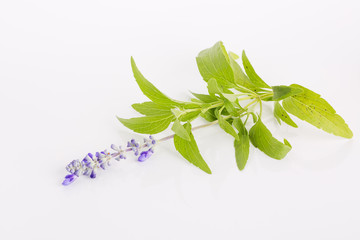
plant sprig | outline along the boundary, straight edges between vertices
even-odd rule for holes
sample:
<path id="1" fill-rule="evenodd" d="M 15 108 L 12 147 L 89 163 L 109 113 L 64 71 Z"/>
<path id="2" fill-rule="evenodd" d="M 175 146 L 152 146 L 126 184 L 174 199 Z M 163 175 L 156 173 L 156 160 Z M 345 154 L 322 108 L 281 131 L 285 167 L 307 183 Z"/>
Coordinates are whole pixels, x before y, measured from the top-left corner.
<path id="1" fill-rule="evenodd" d="M 293 127 L 298 127 L 290 117 L 289 113 L 329 133 L 346 138 L 352 138 L 353 133 L 345 122 L 328 103 L 316 93 L 304 87 L 297 84 L 275 86 L 271 87 L 261 79 L 252 66 L 244 51 L 242 53 L 242 62 L 245 73 L 237 62 L 240 57 L 234 53 L 226 51 L 222 42 L 218 42 L 213 46 L 200 52 L 196 59 L 199 71 L 203 79 L 207 84 L 208 94 L 192 93 L 194 97 L 189 101 L 179 101 L 166 96 L 143 76 L 137 67 L 133 58 L 131 58 L 132 70 L 137 83 L 144 95 L 152 101 L 131 105 L 134 109 L 144 116 L 130 119 L 117 118 L 123 125 L 138 133 L 147 134 L 156 134 L 165 130 L 172 124 L 171 129 L 175 134 L 159 140 L 161 141 L 173 139 L 176 150 L 187 160 L 207 173 L 211 174 L 211 170 L 201 155 L 192 132 L 196 129 L 216 124 L 234 139 L 235 156 L 237 165 L 240 170 L 244 169 L 249 155 L 250 142 L 267 155 L 278 160 L 283 159 L 292 148 L 289 142 L 285 138 L 282 143 L 274 137 L 262 121 L 262 111 L 264 102 L 274 102 L 274 116 L 280 124 L 283 122 Z M 198 117 L 202 117 L 210 123 L 192 128 L 191 122 Z M 254 125 L 248 130 L 245 126 L 251 116 Z M 255 106 L 259 104 L 259 111 L 255 110 Z M 247 101 L 247 104 L 240 104 L 241 101 Z"/>

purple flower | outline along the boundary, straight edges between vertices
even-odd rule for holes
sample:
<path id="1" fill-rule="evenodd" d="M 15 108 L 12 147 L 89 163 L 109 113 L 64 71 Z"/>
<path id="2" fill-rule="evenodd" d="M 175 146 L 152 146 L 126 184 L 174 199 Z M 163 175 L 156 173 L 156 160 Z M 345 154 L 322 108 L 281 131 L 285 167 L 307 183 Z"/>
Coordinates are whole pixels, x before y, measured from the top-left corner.
<path id="1" fill-rule="evenodd" d="M 130 139 L 132 140 L 127 143 L 127 147 L 131 149 L 131 151 L 133 151 L 136 156 L 139 155 L 139 151 L 140 147 L 139 143 L 134 140 L 136 139 Z"/>
<path id="2" fill-rule="evenodd" d="M 77 176 L 74 174 L 70 174 L 66 176 L 65 175 L 65 179 L 62 183 L 62 185 L 66 186 L 70 184 L 74 181 L 75 181 L 75 179 L 79 176 Z"/>
<path id="3" fill-rule="evenodd" d="M 153 154 L 153 150 L 151 147 L 149 150 L 141 152 L 141 153 L 138 159 L 139 162 L 143 162 L 149 158 L 151 158 L 149 157 Z"/>
<path id="4" fill-rule="evenodd" d="M 137 156 L 138 156 L 137 160 L 142 162 L 148 159 L 154 152 L 153 148 L 157 141 L 151 136 L 147 137 L 149 138 L 144 138 L 144 142 L 145 143 L 141 144 L 134 139 L 127 142 L 127 148 L 123 149 L 118 145 L 112 144 L 111 149 L 115 151 L 111 153 L 106 150 L 97 152 L 95 154 L 89 153 L 80 161 L 76 160 L 71 161 L 66 167 L 66 169 L 69 173 L 65 178 L 65 179 L 62 183 L 62 185 L 66 186 L 70 184 L 82 175 L 88 176 L 91 178 L 96 178 L 98 169 L 102 169 L 104 170 L 109 166 L 112 159 L 119 161 L 121 159 L 126 159 L 125 153 L 131 151 Z"/>
<path id="5" fill-rule="evenodd" d="M 81 164 L 79 160 L 73 160 L 73 161 L 69 163 L 66 167 L 66 170 L 72 174 L 73 174 L 78 171 L 81 167 Z"/>

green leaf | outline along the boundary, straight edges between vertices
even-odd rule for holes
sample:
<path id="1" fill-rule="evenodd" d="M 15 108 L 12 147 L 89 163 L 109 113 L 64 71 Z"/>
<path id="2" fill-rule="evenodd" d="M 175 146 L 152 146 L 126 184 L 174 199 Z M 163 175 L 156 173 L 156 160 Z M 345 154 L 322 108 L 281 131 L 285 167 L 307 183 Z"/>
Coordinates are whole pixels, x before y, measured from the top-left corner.
<path id="1" fill-rule="evenodd" d="M 292 87 L 300 88 L 304 91 L 302 93 L 288 98 L 283 101 L 283 106 L 286 111 L 299 118 L 306 121 L 311 124 L 329 133 L 346 138 L 352 138 L 353 134 L 352 132 L 342 117 L 340 117 L 327 101 L 320 97 L 320 95 L 306 88 L 296 84 L 291 84 Z"/>
<path id="2" fill-rule="evenodd" d="M 217 95 L 222 96 L 222 90 L 215 79 L 214 78 L 210 78 L 212 79 L 209 79 L 207 89 L 208 87 L 208 91 L 210 95 L 211 96 L 215 98 L 215 94 L 219 94 Z"/>
<path id="3" fill-rule="evenodd" d="M 165 105 L 169 105 L 176 106 L 180 104 L 171 99 L 164 94 L 160 91 L 151 83 L 143 76 L 137 67 L 133 58 L 131 56 L 131 64 L 133 73 L 137 83 L 139 86 L 144 95 L 154 102 Z"/>
<path id="4" fill-rule="evenodd" d="M 236 53 L 229 51 L 228 53 L 229 57 L 234 58 L 232 59 L 236 60 L 240 58 Z"/>
<path id="5" fill-rule="evenodd" d="M 215 114 L 217 117 L 219 125 L 225 132 L 231 135 L 237 140 L 239 140 L 239 136 L 238 135 L 230 123 L 225 120 L 221 114 L 221 112 L 215 111 Z"/>
<path id="6" fill-rule="evenodd" d="M 222 86 L 227 87 L 233 87 L 234 77 L 233 71 L 231 67 L 229 57 L 222 42 L 218 42 L 212 47 L 204 50 L 199 53 L 196 59 L 199 71 L 203 78 L 207 82 L 212 78 L 216 79 L 218 83 Z"/>
<path id="7" fill-rule="evenodd" d="M 171 128 L 174 133 L 181 138 L 187 141 L 191 141 L 190 136 L 186 129 L 185 129 L 183 125 L 181 125 L 180 121 L 177 119 L 176 119 L 173 124 L 172 128 Z"/>
<path id="8" fill-rule="evenodd" d="M 201 110 L 196 110 L 198 111 L 194 111 L 186 113 L 180 116 L 179 119 L 180 121 L 185 122 L 189 121 L 190 122 L 194 120 L 196 118 L 201 114 Z"/>
<path id="9" fill-rule="evenodd" d="M 280 104 L 280 103 L 276 101 L 274 105 L 274 114 L 280 125 L 281 123 L 280 119 L 281 120 L 284 121 L 284 122 L 293 127 L 295 128 L 299 127 L 296 124 L 290 117 L 284 109 Z"/>
<path id="10" fill-rule="evenodd" d="M 250 80 L 243 71 L 239 64 L 235 61 L 235 59 L 232 54 L 229 54 L 230 64 L 233 70 L 234 76 L 234 82 L 239 85 L 247 88 L 251 90 L 255 89 L 256 87 Z M 241 90 L 240 88 L 239 90 Z"/>
<path id="11" fill-rule="evenodd" d="M 135 132 L 145 134 L 155 134 L 164 131 L 169 125 L 174 118 L 174 117 L 171 113 L 168 115 L 159 115 L 149 116 L 139 117 L 137 118 L 125 119 L 117 117 L 120 122 L 126 127 L 134 131 Z"/>
<path id="12" fill-rule="evenodd" d="M 234 102 L 239 98 L 235 95 L 237 94 L 228 94 L 224 93 L 223 95 L 222 93 L 222 96 L 231 102 Z"/>
<path id="13" fill-rule="evenodd" d="M 247 131 L 241 119 L 239 118 L 235 118 L 233 123 L 236 128 L 238 129 L 239 133 L 238 132 L 239 139 L 234 141 L 235 154 L 237 166 L 238 166 L 239 170 L 243 170 L 247 162 L 249 155 L 249 150 L 250 146 L 249 141 L 249 136 Z"/>
<path id="14" fill-rule="evenodd" d="M 238 111 L 235 107 L 236 106 L 233 106 L 237 104 L 233 103 L 226 99 L 224 99 L 224 105 L 226 109 L 231 115 L 236 117 L 240 115 Z"/>
<path id="15" fill-rule="evenodd" d="M 199 114 L 202 116 L 200 117 L 202 117 L 206 120 L 210 122 L 216 121 L 217 120 L 217 116 L 216 118 L 214 111 L 215 113 L 215 109 L 210 109 L 204 113 Z"/>
<path id="16" fill-rule="evenodd" d="M 169 106 L 162 105 L 152 102 L 146 102 L 142 103 L 136 103 L 131 106 L 138 112 L 144 115 L 150 116 L 153 115 L 169 115 L 171 112 Z"/>
<path id="17" fill-rule="evenodd" d="M 289 145 L 287 141 L 283 141 L 286 143 L 284 144 L 282 143 L 273 137 L 271 133 L 262 122 L 260 118 L 258 120 L 254 126 L 250 129 L 249 136 L 251 141 L 254 146 L 258 148 L 262 151 L 267 155 L 275 159 L 279 160 L 284 158 L 291 149 L 290 143 Z"/>
<path id="18" fill-rule="evenodd" d="M 204 159 L 202 157 L 200 153 L 197 145 L 193 135 L 191 131 L 191 123 L 187 123 L 183 125 L 190 137 L 190 141 L 187 141 L 182 138 L 176 134 L 175 133 L 174 140 L 174 144 L 177 151 L 186 159 L 191 163 L 199 168 L 209 174 L 211 174 L 211 171 Z"/>
<path id="19" fill-rule="evenodd" d="M 179 118 L 183 113 L 183 110 L 182 110 L 178 108 L 172 108 L 171 111 L 175 117 L 175 118 Z"/>
<path id="20" fill-rule="evenodd" d="M 245 53 L 245 51 L 243 51 L 242 55 L 242 59 L 245 71 L 247 75 L 253 84 L 258 87 L 263 88 L 270 88 L 270 86 L 268 85 L 258 76 L 250 62 Z"/>
<path id="21" fill-rule="evenodd" d="M 179 105 L 179 106 L 185 109 L 190 109 L 199 108 L 203 105 L 202 104 L 191 102 L 180 102 L 178 103 L 182 105 Z"/>
<path id="22" fill-rule="evenodd" d="M 273 101 L 278 101 L 284 99 L 288 97 L 302 93 L 304 91 L 300 88 L 299 88 L 288 86 L 280 85 L 282 86 L 273 86 L 272 89 L 274 94 L 272 98 Z"/>
<path id="23" fill-rule="evenodd" d="M 191 92 L 192 94 L 193 95 L 200 100 L 205 103 L 211 103 L 213 102 L 218 101 L 218 98 L 210 95 L 202 94 L 195 93 Z"/>
<path id="24" fill-rule="evenodd" d="M 250 112 L 250 115 L 252 115 L 253 121 L 255 124 L 257 121 L 257 116 L 254 112 Z"/>

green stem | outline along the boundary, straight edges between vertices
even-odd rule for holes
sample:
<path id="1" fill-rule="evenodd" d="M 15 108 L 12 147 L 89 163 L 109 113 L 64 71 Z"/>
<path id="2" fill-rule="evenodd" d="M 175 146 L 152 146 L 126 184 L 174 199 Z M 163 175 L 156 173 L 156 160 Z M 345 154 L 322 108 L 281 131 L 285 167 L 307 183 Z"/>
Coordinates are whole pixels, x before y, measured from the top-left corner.
<path id="1" fill-rule="evenodd" d="M 246 115 L 247 115 L 245 122 L 245 125 L 248 120 L 250 115 L 247 111 L 248 109 L 251 105 L 259 103 L 260 105 L 260 112 L 259 116 L 261 119 L 263 108 L 262 103 L 262 99 L 273 96 L 273 92 L 266 93 L 261 95 L 257 94 L 249 89 L 237 85 L 239 88 L 249 92 L 251 95 L 247 97 L 242 98 L 238 98 L 238 100 L 246 100 L 255 98 L 255 99 L 246 105 L 243 109 L 239 111 L 240 115 L 243 111 L 247 112 L 242 115 L 239 116 L 242 117 Z M 222 110 L 226 107 L 221 105 L 225 104 L 222 100 L 218 102 L 214 102 L 213 105 L 212 105 L 205 109 L 204 108 L 205 112 L 211 109 L 216 107 L 222 106 L 221 109 L 219 110 L 219 114 L 221 114 Z M 192 128 L 192 131 L 214 125 L 218 123 L 218 120 L 215 120 L 215 121 L 201 125 Z M 175 134 L 174 134 L 167 136 L 158 140 L 158 142 L 161 142 L 169 140 L 173 138 L 174 138 Z M 184 111 L 184 113 L 195 111 L 202 110 L 201 108 L 197 108 L 195 109 L 189 109 Z M 229 115 L 224 117 L 225 120 L 230 118 L 233 116 Z M 243 94 L 239 94 L 239 96 L 245 95 Z"/>

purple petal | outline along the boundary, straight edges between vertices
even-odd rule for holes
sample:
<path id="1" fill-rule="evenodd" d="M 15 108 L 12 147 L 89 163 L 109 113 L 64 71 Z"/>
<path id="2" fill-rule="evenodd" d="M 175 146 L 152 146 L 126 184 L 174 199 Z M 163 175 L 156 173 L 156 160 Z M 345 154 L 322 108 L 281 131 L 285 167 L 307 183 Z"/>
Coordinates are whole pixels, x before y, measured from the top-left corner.
<path id="1" fill-rule="evenodd" d="M 83 172 L 83 175 L 87 175 L 85 176 L 89 175 L 89 173 L 90 169 L 88 168 L 84 170 L 86 171 Z"/>
<path id="2" fill-rule="evenodd" d="M 65 175 L 65 179 L 62 183 L 62 185 L 66 186 L 72 183 L 77 177 L 76 175 L 71 174 L 66 176 Z"/>
<path id="3" fill-rule="evenodd" d="M 75 176 L 79 177 L 79 174 L 80 170 L 76 170 L 74 173 L 74 175 L 77 175 Z"/>
<path id="4" fill-rule="evenodd" d="M 90 175 L 90 178 L 96 178 L 96 174 L 95 170 L 93 170 Z"/>
<path id="5" fill-rule="evenodd" d="M 148 159 L 153 153 L 152 149 L 147 150 L 149 151 L 145 151 L 141 152 L 140 157 L 139 155 L 138 161 L 142 162 Z"/>
<path id="6" fill-rule="evenodd" d="M 111 144 L 111 148 L 115 151 L 119 151 L 120 150 L 118 146 L 114 144 Z"/>

